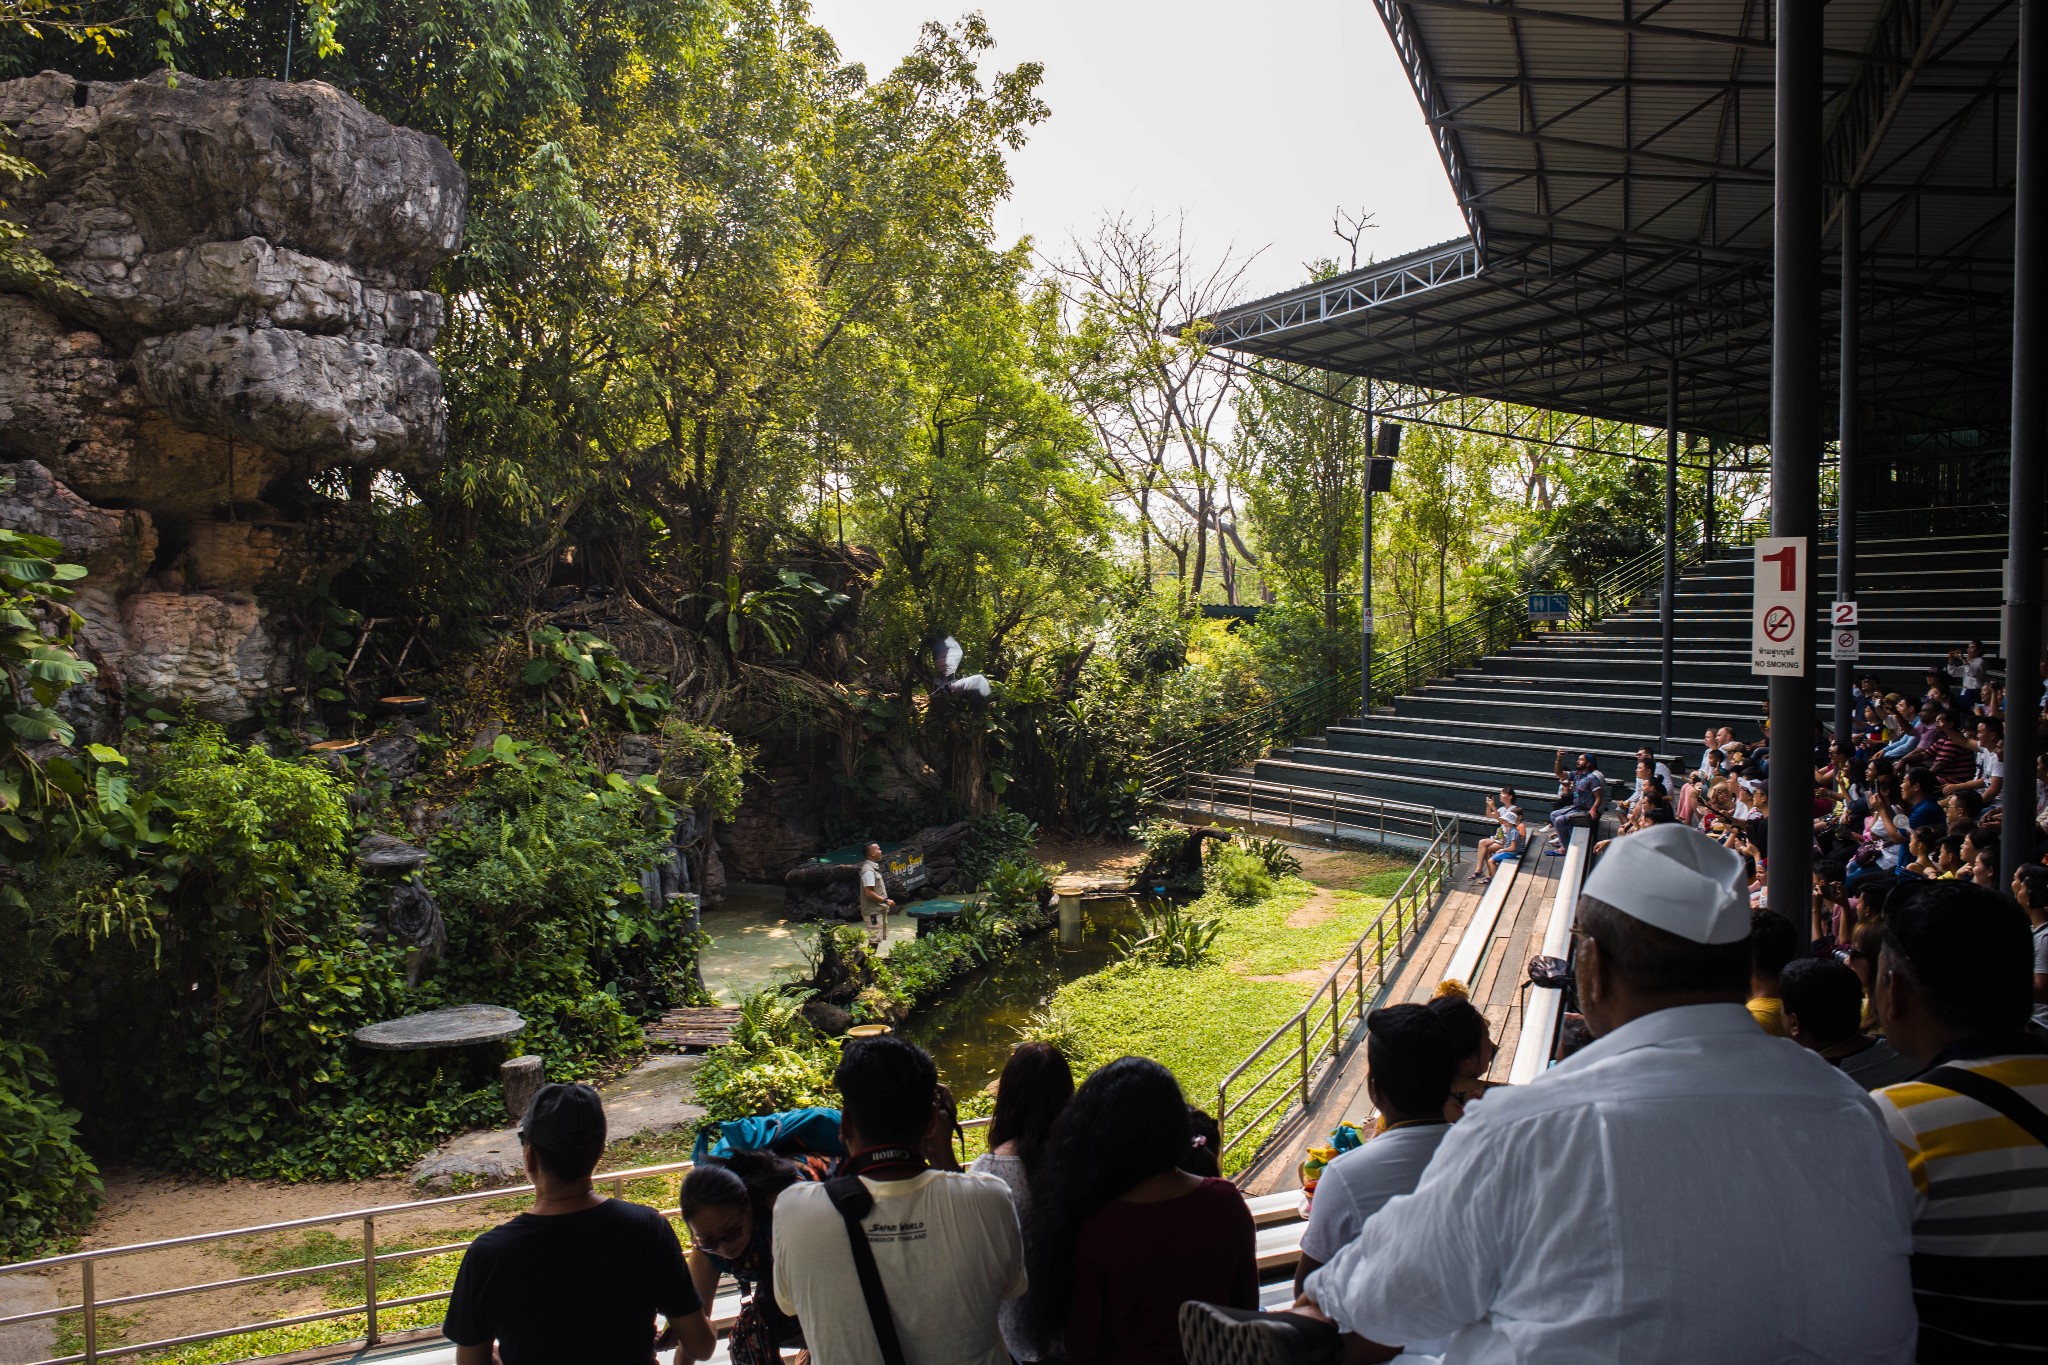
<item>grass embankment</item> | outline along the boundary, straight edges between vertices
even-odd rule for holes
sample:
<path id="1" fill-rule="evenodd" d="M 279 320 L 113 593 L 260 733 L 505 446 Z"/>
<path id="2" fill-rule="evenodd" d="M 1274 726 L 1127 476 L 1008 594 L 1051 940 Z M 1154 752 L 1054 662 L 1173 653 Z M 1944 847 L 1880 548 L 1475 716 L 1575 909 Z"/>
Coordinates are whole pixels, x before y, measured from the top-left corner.
<path id="1" fill-rule="evenodd" d="M 1224 925 L 1211 952 L 1198 967 L 1169 967 L 1128 961 L 1064 986 L 1053 999 L 1049 1011 L 1078 1072 L 1089 1071 L 1119 1056 L 1134 1054 L 1156 1059 L 1174 1072 L 1191 1103 L 1214 1111 L 1218 1082 L 1312 997 L 1331 967 L 1368 928 L 1411 869 L 1374 859 L 1380 868 L 1343 885 L 1319 887 L 1300 877 L 1285 877 L 1268 897 L 1239 905 L 1212 891 L 1188 909 L 1191 914 L 1220 916 Z M 1225 1161 L 1226 1174 L 1244 1168 L 1256 1151 L 1256 1136 L 1237 1145 Z"/>

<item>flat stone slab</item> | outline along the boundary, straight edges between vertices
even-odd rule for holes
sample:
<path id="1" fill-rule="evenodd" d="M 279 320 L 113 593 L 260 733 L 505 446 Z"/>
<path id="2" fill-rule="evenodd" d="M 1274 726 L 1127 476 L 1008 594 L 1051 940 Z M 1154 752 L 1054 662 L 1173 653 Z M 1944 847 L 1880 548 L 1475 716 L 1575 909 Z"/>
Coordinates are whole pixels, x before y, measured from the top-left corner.
<path id="1" fill-rule="evenodd" d="M 44 1360 L 57 1354 L 56 1319 L 44 1319 L 34 1322 L 0 1328 L 0 1363 Z M 59 1300 L 55 1285 L 42 1275 L 21 1273 L 0 1276 L 0 1318 L 59 1307 Z"/>
<path id="2" fill-rule="evenodd" d="M 372 834 L 364 837 L 357 846 L 356 855 L 359 864 L 368 870 L 406 872 L 418 870 L 428 862 L 429 856 L 426 852 L 392 836 L 381 834 Z"/>
<path id="3" fill-rule="evenodd" d="M 694 1075 L 703 1057 L 666 1055 L 647 1058 L 626 1075 L 599 1087 L 605 1110 L 608 1142 L 617 1142 L 630 1136 L 692 1128 L 705 1112 L 694 1100 Z M 515 1126 L 502 1129 L 470 1133 L 453 1139 L 415 1165 L 409 1177 L 428 1194 L 525 1183 L 523 1157 Z"/>
<path id="4" fill-rule="evenodd" d="M 378 1050 L 417 1050 L 485 1044 L 506 1041 L 522 1032 L 527 1025 L 522 1016 L 509 1008 L 487 1005 L 465 1005 L 420 1013 L 369 1025 L 354 1031 L 353 1038 L 363 1046 Z"/>

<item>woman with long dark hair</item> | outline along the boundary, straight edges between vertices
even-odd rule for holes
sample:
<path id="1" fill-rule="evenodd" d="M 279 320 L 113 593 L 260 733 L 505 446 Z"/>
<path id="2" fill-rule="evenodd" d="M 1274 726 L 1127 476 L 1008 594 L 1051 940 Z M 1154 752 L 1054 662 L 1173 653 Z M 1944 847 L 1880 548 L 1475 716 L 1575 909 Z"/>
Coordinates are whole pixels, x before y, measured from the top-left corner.
<path id="1" fill-rule="evenodd" d="M 776 1365 L 783 1347 L 803 1345 L 797 1320 L 781 1312 L 772 1293 L 772 1211 L 777 1196 L 804 1176 L 796 1165 L 766 1151 L 737 1151 L 724 1160 L 707 1159 L 694 1167 L 683 1180 L 679 1193 L 680 1212 L 690 1233 L 689 1270 L 700 1299 L 709 1309 L 722 1273 L 732 1275 L 746 1301 L 730 1335 L 729 1352 L 733 1365 Z"/>
<path id="2" fill-rule="evenodd" d="M 1179 1085 L 1167 1069 L 1148 1059 L 1126 1056 L 1100 1069 L 1082 1085 L 1054 1128 L 1036 1180 L 1026 1241 L 1034 1319 L 1041 1336 L 1062 1336 L 1074 1365 L 1185 1365 L 1178 1327 L 1178 1308 L 1188 1299 L 1256 1309 L 1259 1292 L 1254 1222 L 1245 1201 L 1229 1181 L 1197 1177 L 1178 1168 L 1191 1143 L 1188 1113 Z"/>
<path id="3" fill-rule="evenodd" d="M 1452 1084 L 1452 1093 L 1445 1106 L 1444 1117 L 1453 1123 L 1463 1116 L 1466 1106 L 1496 1084 L 1485 1078 L 1498 1052 L 1487 1019 L 1462 989 L 1447 989 L 1457 983 L 1445 982 L 1427 1005 L 1445 1027 L 1457 1065 Z"/>
<path id="4" fill-rule="evenodd" d="M 1072 1099 L 1075 1089 L 1071 1069 L 1065 1057 L 1048 1043 L 1028 1042 L 1015 1046 L 998 1081 L 995 1107 L 988 1133 L 989 1150 L 968 1167 L 969 1174 L 992 1176 L 1007 1185 L 1021 1225 L 1029 1223 L 1033 1181 L 1056 1121 Z M 998 1323 L 1008 1352 L 1019 1362 L 1053 1361 L 1063 1356 L 1059 1335 L 1039 1336 L 1033 1324 L 1029 1290 L 1023 1298 L 1003 1303 L 998 1310 Z"/>

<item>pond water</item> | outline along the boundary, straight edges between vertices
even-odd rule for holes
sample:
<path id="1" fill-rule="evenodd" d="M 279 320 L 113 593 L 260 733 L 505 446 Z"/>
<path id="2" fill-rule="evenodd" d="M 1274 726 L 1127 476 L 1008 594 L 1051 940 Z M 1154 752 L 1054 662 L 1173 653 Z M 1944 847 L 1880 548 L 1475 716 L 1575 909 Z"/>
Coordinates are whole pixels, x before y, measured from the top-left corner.
<path id="1" fill-rule="evenodd" d="M 740 882 L 728 885 L 725 900 L 719 907 L 702 912 L 701 925 L 710 940 L 701 956 L 700 969 L 705 986 L 720 1004 L 737 1004 L 746 994 L 809 970 L 804 948 L 809 926 L 788 921 L 783 915 L 784 891 L 780 886 Z M 889 941 L 883 948 L 884 957 L 891 945 L 913 938 L 916 922 L 907 915 L 891 915 Z"/>
<path id="2" fill-rule="evenodd" d="M 941 1078 L 963 1099 L 995 1081 L 1017 1039 L 1017 1030 L 1068 981 L 1102 970 L 1116 960 L 1115 939 L 1139 924 L 1135 902 L 1124 897 L 1083 900 L 1081 942 L 1062 947 L 1057 928 L 1033 936 L 1005 961 L 976 973 L 904 1026 L 904 1034 L 932 1052 Z M 721 906 L 704 912 L 701 925 L 711 940 L 700 958 L 705 988 L 722 1004 L 736 1004 L 747 994 L 809 970 L 804 948 L 808 927 L 784 918 L 782 887 L 734 882 Z M 905 915 L 891 916 L 890 936 L 883 952 L 914 938 L 916 922 Z"/>
<path id="3" fill-rule="evenodd" d="M 1104 969 L 1118 958 L 1114 938 L 1137 927 L 1136 902 L 1123 898 L 1083 900 L 1083 931 L 1079 945 L 1061 946 L 1057 929 L 1034 936 L 1003 962 L 981 970 L 940 1001 L 919 1012 L 901 1031 L 932 1053 L 941 1079 L 963 1100 L 995 1081 L 1017 1040 L 1017 1030 L 1035 1012 L 1044 1008 L 1062 984 Z"/>

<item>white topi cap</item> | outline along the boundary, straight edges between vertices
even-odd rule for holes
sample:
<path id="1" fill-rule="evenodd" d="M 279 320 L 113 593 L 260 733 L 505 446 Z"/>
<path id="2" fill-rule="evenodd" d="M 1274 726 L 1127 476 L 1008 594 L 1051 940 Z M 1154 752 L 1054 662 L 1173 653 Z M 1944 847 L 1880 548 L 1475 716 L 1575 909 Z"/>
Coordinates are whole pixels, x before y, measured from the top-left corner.
<path id="1" fill-rule="evenodd" d="M 1614 840 L 1583 883 L 1583 893 L 1643 922 L 1693 942 L 1710 945 L 1727 944 L 1746 938 L 1750 931 L 1750 910 L 1742 857 L 1690 827 L 1669 822 Z"/>

